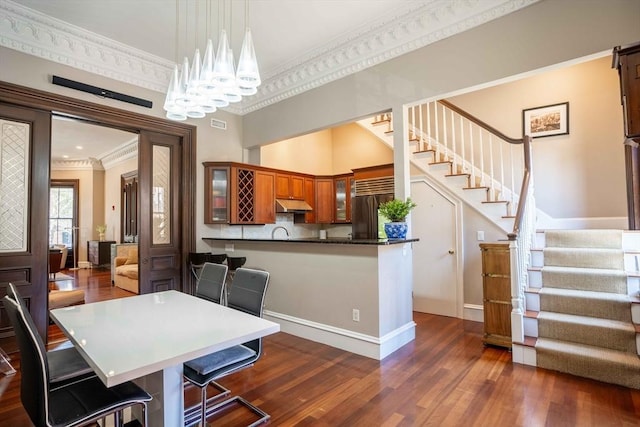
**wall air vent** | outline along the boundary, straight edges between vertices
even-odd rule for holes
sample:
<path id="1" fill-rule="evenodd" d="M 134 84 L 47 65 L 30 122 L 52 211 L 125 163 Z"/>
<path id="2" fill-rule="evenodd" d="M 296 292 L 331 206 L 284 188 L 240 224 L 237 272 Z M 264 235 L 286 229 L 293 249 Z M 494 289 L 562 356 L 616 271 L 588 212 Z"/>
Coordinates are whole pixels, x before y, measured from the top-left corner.
<path id="1" fill-rule="evenodd" d="M 374 195 L 387 194 L 394 194 L 394 177 L 383 177 L 381 178 L 374 178 L 368 179 L 356 180 L 355 185 L 355 195 L 358 196 Z"/>
<path id="2" fill-rule="evenodd" d="M 227 122 L 218 119 L 212 118 L 211 120 L 211 124 L 210 124 L 212 128 L 218 128 L 216 129 L 226 130 L 227 128 Z"/>

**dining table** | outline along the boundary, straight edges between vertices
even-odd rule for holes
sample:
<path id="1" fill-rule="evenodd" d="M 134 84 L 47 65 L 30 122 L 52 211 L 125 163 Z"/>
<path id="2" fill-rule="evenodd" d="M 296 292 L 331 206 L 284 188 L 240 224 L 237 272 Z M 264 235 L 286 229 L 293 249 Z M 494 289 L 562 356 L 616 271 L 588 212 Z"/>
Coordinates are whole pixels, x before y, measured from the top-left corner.
<path id="1" fill-rule="evenodd" d="M 148 426 L 159 427 L 176 427 L 184 425 L 183 362 L 278 332 L 280 328 L 279 324 L 178 291 L 164 291 L 50 310 L 51 317 L 82 355 L 108 388 L 132 380 L 151 394 L 153 398 L 147 407 Z M 136 411 L 137 417 L 141 416 L 141 411 Z"/>

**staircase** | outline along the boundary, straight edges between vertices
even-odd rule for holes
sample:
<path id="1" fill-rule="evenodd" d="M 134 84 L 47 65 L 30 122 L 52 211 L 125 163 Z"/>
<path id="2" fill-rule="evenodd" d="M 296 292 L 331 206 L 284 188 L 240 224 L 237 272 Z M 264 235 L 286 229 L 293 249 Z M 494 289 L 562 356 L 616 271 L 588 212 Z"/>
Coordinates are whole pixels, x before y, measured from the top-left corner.
<path id="1" fill-rule="evenodd" d="M 626 249 L 637 246 L 639 233 L 616 230 L 549 230 L 538 234 L 536 248 L 532 249 L 532 264 L 529 270 L 528 288 L 525 293 L 527 310 L 524 322 L 524 343 L 514 343 L 514 353 L 522 351 L 527 364 L 633 388 L 640 388 L 640 301 L 637 297 L 638 289 L 638 278 L 626 272 L 637 270 L 635 253 Z"/>
<path id="2" fill-rule="evenodd" d="M 412 148 L 411 162 L 435 183 L 448 190 L 505 231 L 512 243 L 512 292 L 512 315 L 513 361 L 634 388 L 640 388 L 640 250 L 640 233 L 617 230 L 550 230 L 546 232 L 533 232 L 538 227 L 547 227 L 554 223 L 551 218 L 535 208 L 527 149 L 523 150 L 518 140 L 513 140 L 448 103 L 440 101 L 409 108 L 409 142 Z M 358 122 L 393 149 L 393 123 L 390 113 L 377 116 L 373 123 L 369 119 Z M 527 198 L 522 201 L 516 192 L 521 183 L 527 190 Z"/>

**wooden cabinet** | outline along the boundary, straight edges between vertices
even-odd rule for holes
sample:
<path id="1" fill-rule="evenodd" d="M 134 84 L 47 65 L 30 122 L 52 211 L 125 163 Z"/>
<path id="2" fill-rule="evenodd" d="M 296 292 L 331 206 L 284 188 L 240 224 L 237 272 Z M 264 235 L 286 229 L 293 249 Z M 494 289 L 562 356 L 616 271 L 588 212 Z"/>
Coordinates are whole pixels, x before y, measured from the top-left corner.
<path id="1" fill-rule="evenodd" d="M 312 210 L 304 214 L 304 223 L 316 223 L 316 184 L 314 178 L 304 177 L 304 200 L 311 206 Z M 294 222 L 301 216 L 295 215 L 294 218 Z"/>
<path id="2" fill-rule="evenodd" d="M 331 176 L 330 178 L 316 178 L 315 183 L 315 216 L 316 214 L 315 223 L 327 224 L 333 222 L 334 202 L 335 197 L 334 188 L 334 180 Z"/>
<path id="3" fill-rule="evenodd" d="M 205 185 L 204 224 L 225 223 L 230 223 L 230 167 L 226 166 L 207 166 L 205 163 Z"/>
<path id="4" fill-rule="evenodd" d="M 253 168 L 248 165 L 226 162 L 205 162 L 205 214 L 204 223 L 255 224 L 275 223 L 275 174 L 263 168 Z"/>
<path id="5" fill-rule="evenodd" d="M 97 266 L 102 266 L 109 265 L 111 261 L 111 244 L 115 244 L 115 241 L 100 241 L 92 240 L 87 242 L 87 246 L 88 260 L 92 265 Z"/>
<path id="6" fill-rule="evenodd" d="M 305 187 L 304 182 L 305 178 L 303 176 L 278 173 L 275 174 L 276 198 L 282 199 L 305 200 Z"/>
<path id="7" fill-rule="evenodd" d="M 511 313 L 512 309 L 511 296 L 510 252 L 508 243 L 482 243 L 480 247 L 482 255 L 483 298 L 484 316 L 484 332 L 483 343 L 510 348 L 512 344 L 511 335 Z"/>
<path id="8" fill-rule="evenodd" d="M 254 207 L 254 223 L 259 224 L 275 223 L 275 173 L 260 170 L 256 170 L 254 180 L 254 196 L 255 200 Z"/>
<path id="9" fill-rule="evenodd" d="M 336 176 L 334 179 L 334 209 L 333 222 L 338 223 L 351 223 L 351 201 L 354 196 L 355 187 L 354 182 L 354 177 L 351 173 L 346 175 Z"/>
<path id="10" fill-rule="evenodd" d="M 640 143 L 640 42 L 632 45 L 614 48 L 613 52 L 614 58 L 613 66 L 618 70 L 620 79 L 621 101 L 623 110 L 624 132 L 626 138 L 625 147 L 625 161 L 629 230 L 640 230 L 640 148 L 636 145 Z"/>

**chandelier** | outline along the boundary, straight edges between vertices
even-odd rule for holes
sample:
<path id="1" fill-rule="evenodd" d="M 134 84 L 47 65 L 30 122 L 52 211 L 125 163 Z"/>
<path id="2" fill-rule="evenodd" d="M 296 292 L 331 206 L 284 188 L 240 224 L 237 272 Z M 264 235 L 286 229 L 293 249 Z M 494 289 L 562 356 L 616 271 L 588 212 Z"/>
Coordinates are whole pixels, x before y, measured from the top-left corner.
<path id="1" fill-rule="evenodd" d="M 200 57 L 200 51 L 196 47 L 191 66 L 187 57 L 183 59 L 181 70 L 176 63 L 173 70 L 165 99 L 164 107 L 167 119 L 181 121 L 190 118 L 203 118 L 208 113 L 213 113 L 219 108 L 224 108 L 230 104 L 240 102 L 243 96 L 250 96 L 257 93 L 257 88 L 261 83 L 251 32 L 248 26 L 248 0 L 245 0 L 245 34 L 238 62 L 237 68 L 235 67 L 233 51 L 230 47 L 226 30 L 221 28 L 216 53 L 211 38 L 207 41 L 204 56 Z M 176 36 L 178 32 L 178 2 L 176 2 Z"/>

